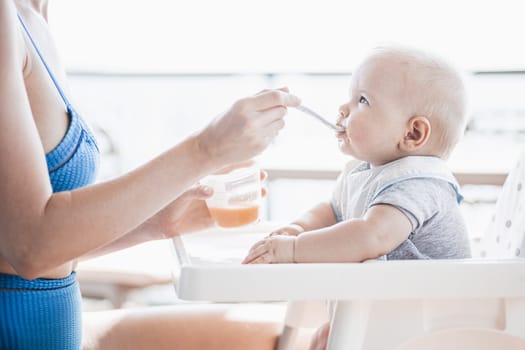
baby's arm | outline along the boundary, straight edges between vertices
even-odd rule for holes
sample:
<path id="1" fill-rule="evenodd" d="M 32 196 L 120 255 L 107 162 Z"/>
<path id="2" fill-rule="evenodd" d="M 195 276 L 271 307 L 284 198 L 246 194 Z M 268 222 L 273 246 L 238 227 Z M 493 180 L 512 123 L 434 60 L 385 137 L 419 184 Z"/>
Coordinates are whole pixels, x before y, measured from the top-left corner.
<path id="1" fill-rule="evenodd" d="M 278 228 L 271 232 L 269 236 L 257 242 L 251 247 L 249 253 L 242 263 L 269 263 L 273 262 L 288 263 L 294 262 L 294 246 L 296 238 L 304 232 L 319 229 L 333 225 L 337 222 L 331 203 L 327 202 L 323 202 L 318 204 L 303 214 L 299 219 L 294 221 L 287 225 Z"/>
<path id="2" fill-rule="evenodd" d="M 334 225 L 337 221 L 330 203 L 328 202 L 323 202 L 318 204 L 309 210 L 302 214 L 300 218 L 292 222 L 273 231 L 269 236 L 280 235 L 287 235 L 296 236 L 304 232 L 318 229 Z"/>
<path id="3" fill-rule="evenodd" d="M 388 253 L 394 249 L 407 239 L 412 230 L 412 226 L 408 218 L 398 209 L 389 205 L 375 205 L 368 209 L 363 218 L 348 220 L 327 228 L 304 233 L 295 241 L 294 262 L 358 262 L 379 257 Z"/>
<path id="4" fill-rule="evenodd" d="M 273 236 L 261 241 L 254 245 L 243 263 L 275 263 L 298 262 L 358 262 L 379 257 L 393 250 L 407 238 L 412 230 L 412 225 L 406 216 L 398 209 L 389 205 L 375 205 L 368 210 L 363 218 L 349 220 L 330 226 L 305 232 L 296 237 Z"/>

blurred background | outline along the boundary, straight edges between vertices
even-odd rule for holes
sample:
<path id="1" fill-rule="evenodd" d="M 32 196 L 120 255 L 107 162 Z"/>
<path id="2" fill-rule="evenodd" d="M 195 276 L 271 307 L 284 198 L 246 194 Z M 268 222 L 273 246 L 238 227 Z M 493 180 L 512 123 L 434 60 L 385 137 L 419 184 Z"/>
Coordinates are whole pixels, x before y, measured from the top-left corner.
<path id="1" fill-rule="evenodd" d="M 462 206 L 474 242 L 482 235 L 505 175 L 513 165 L 525 141 L 525 49 L 522 38 L 525 28 L 518 1 L 509 0 L 476 2 L 444 0 L 438 1 L 268 0 L 264 1 L 206 0 L 54 0 L 50 2 L 49 21 L 70 78 L 71 98 L 96 131 L 103 153 L 100 181 L 119 175 L 137 166 L 198 130 L 238 99 L 264 89 L 286 86 L 307 105 L 329 118 L 335 119 L 339 105 L 345 102 L 352 70 L 369 50 L 377 46 L 393 44 L 407 45 L 434 52 L 455 64 L 466 74 L 471 97 L 468 131 L 450 159 L 451 168 L 461 176 L 466 199 Z M 289 221 L 320 200 L 327 199 L 336 176 L 348 159 L 339 153 L 334 135 L 315 120 L 291 109 L 286 119 L 286 126 L 268 149 L 258 159 L 260 166 L 269 172 L 269 194 L 265 201 L 264 218 L 276 222 Z"/>

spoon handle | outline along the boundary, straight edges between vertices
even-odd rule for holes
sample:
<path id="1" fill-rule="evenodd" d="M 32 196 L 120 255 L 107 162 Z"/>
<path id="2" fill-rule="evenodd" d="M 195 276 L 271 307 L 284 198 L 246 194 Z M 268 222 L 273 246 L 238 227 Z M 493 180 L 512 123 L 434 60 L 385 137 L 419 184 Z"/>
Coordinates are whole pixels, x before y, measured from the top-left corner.
<path id="1" fill-rule="evenodd" d="M 302 105 L 295 107 L 295 108 L 309 115 L 314 117 L 325 125 L 334 130 L 338 132 L 343 132 L 345 129 L 343 127 L 333 124 L 317 113 L 309 108 L 303 105 Z"/>

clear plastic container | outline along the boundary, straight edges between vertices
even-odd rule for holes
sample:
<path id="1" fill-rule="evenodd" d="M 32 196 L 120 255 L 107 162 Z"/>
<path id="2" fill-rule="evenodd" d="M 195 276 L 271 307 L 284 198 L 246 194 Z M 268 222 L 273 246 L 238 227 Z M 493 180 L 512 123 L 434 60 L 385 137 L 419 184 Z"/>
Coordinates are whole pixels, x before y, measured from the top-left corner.
<path id="1" fill-rule="evenodd" d="M 258 222 L 261 202 L 261 190 L 260 171 L 258 167 L 252 166 L 253 167 L 240 168 L 226 174 L 207 176 L 200 181 L 201 184 L 210 186 L 214 191 L 213 196 L 206 201 L 209 210 L 217 225 L 225 228 L 238 227 L 253 223 Z"/>

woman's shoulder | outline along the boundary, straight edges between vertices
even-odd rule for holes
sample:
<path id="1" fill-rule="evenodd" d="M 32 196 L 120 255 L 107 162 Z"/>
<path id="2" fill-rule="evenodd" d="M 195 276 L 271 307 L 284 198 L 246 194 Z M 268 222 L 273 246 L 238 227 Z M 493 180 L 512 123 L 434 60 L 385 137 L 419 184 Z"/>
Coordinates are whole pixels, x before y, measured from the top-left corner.
<path id="1" fill-rule="evenodd" d="M 13 1 L 8 0 L 6 1 L 0 1 L 0 33 L 3 33 L 0 36 L 0 69 L 12 70 L 14 68 L 18 67 L 23 69 L 26 58 L 26 49 L 17 15 L 17 10 L 13 2 Z M 1 74 L 5 77 L 7 75 Z"/>
<path id="2" fill-rule="evenodd" d="M 17 22 L 17 10 L 13 2 L 9 0 L 5 1 L 0 1 L 0 27 L 2 31 L 2 36 L 0 36 L 0 39 L 4 39 L 12 35 L 17 31 L 15 27 L 15 23 Z"/>

